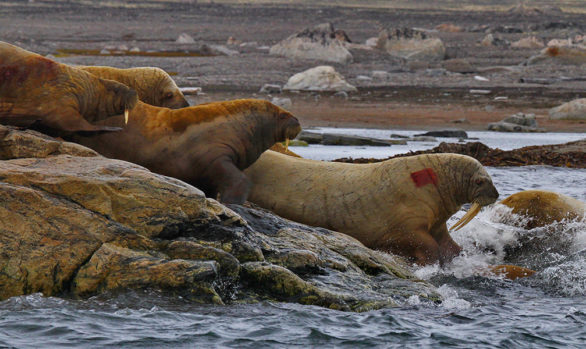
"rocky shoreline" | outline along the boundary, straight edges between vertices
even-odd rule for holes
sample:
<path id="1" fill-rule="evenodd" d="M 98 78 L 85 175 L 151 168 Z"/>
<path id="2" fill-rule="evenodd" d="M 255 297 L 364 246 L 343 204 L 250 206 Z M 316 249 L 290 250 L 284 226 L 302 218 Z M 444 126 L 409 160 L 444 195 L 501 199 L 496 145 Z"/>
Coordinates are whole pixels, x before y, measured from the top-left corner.
<path id="1" fill-rule="evenodd" d="M 252 205 L 226 207 L 211 199 L 207 199 L 200 190 L 175 179 L 151 173 L 144 168 L 127 162 L 104 158 L 88 148 L 54 139 L 39 133 L 0 126 L 0 271 L 0 301 L 15 296 L 41 292 L 46 296 L 85 297 L 122 289 L 155 289 L 199 303 L 224 304 L 270 300 L 310 304 L 347 311 L 362 311 L 398 305 L 413 295 L 433 302 L 441 299 L 433 286 L 414 277 L 403 260 L 398 257 L 370 250 L 351 237 L 324 229 L 312 228 L 283 219 Z"/>
<path id="2" fill-rule="evenodd" d="M 563 144 L 532 146 L 506 151 L 497 148 L 493 149 L 479 142 L 457 143 L 447 143 L 443 142 L 438 146 L 428 150 L 405 153 L 384 159 L 362 158 L 343 158 L 332 160 L 337 162 L 358 163 L 367 163 L 378 162 L 394 158 L 423 154 L 442 153 L 456 153 L 470 156 L 475 158 L 485 166 L 499 167 L 500 166 L 515 166 L 546 165 L 559 167 L 578 168 L 586 168 L 586 139 Z"/>

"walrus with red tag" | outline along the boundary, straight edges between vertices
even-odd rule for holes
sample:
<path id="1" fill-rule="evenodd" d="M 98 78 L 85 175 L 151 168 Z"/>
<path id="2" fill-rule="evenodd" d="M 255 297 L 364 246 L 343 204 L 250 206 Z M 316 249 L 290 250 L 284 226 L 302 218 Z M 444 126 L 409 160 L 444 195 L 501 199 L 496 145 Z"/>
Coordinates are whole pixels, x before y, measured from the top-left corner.
<path id="1" fill-rule="evenodd" d="M 60 136 L 63 132 L 96 131 L 117 131 L 121 128 L 102 125 L 95 125 L 94 122 L 127 112 L 134 107 L 138 100 L 136 91 L 118 82 L 99 78 L 85 71 L 57 62 L 7 43 L 0 41 L 0 123 L 15 126 L 36 128 Z"/>
<path id="2" fill-rule="evenodd" d="M 106 156 L 129 161 L 146 167 L 154 172 L 174 177 L 192 184 L 205 192 L 208 197 L 217 198 L 218 194 L 221 202 L 242 204 L 247 198 L 250 188 L 250 182 L 242 171 L 256 161 L 261 154 L 276 143 L 295 137 L 301 130 L 299 122 L 291 113 L 265 100 L 243 99 L 198 105 L 174 110 L 166 108 L 156 107 L 141 102 L 131 111 L 124 130 L 116 134 L 105 134 L 94 137 L 78 137 L 75 141 L 91 148 Z M 124 126 L 124 120 L 118 119 L 119 124 Z"/>
<path id="3" fill-rule="evenodd" d="M 293 221 L 337 231 L 353 236 L 368 247 L 392 252 L 406 257 L 420 264 L 429 264 L 438 261 L 445 263 L 460 253 L 461 249 L 451 238 L 445 222 L 466 203 L 473 203 L 468 213 L 454 226 L 458 229 L 465 225 L 479 212 L 481 207 L 494 203 L 498 197 L 498 193 L 484 167 L 474 158 L 456 154 L 431 154 L 399 158 L 371 164 L 354 164 L 327 162 L 296 158 L 267 150 L 245 173 L 253 184 L 249 197 L 250 201 Z"/>

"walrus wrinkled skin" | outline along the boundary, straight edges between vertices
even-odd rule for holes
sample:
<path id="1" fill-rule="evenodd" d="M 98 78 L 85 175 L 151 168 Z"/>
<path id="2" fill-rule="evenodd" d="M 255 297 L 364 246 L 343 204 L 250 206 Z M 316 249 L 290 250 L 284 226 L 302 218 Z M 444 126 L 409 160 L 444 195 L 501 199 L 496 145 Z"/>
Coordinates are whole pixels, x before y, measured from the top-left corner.
<path id="1" fill-rule="evenodd" d="M 134 107 L 138 100 L 137 92 L 118 82 L 99 78 L 87 72 L 54 61 L 4 42 L 0 42 L 0 123 L 15 126 L 36 128 L 58 136 L 60 131 L 68 132 L 89 131 L 117 131 L 121 128 L 91 124 L 97 121 L 121 114 Z"/>
<path id="2" fill-rule="evenodd" d="M 210 103 L 175 110 L 151 106 L 141 102 L 131 111 L 128 124 L 124 130 L 116 134 L 105 134 L 92 137 L 77 137 L 76 141 L 93 149 L 105 156 L 129 161 L 146 167 L 154 172 L 174 177 L 192 184 L 205 192 L 208 197 L 216 198 L 219 192 L 221 202 L 241 204 L 247 199 L 251 184 L 242 171 L 253 163 L 263 152 L 274 144 L 296 136 L 301 130 L 299 122 L 293 115 L 268 101 L 249 99 L 222 102 Z"/>
<path id="3" fill-rule="evenodd" d="M 103 66 L 77 66 L 77 68 L 87 71 L 101 78 L 117 81 L 126 85 L 136 90 L 140 100 L 150 105 L 175 109 L 190 106 L 183 94 L 179 89 L 174 81 L 164 70 L 154 67 L 138 67 L 125 69 Z"/>
<path id="4" fill-rule="evenodd" d="M 528 218 L 523 227 L 529 229 L 546 226 L 556 222 L 560 222 L 563 220 L 582 220 L 586 215 L 586 203 L 580 201 L 568 196 L 550 191 L 536 190 L 527 190 L 512 195 L 501 201 L 502 204 L 512 208 L 512 213 L 524 216 Z"/>
<path id="5" fill-rule="evenodd" d="M 453 154 L 430 154 L 394 159 L 372 164 L 353 164 L 326 162 L 295 158 L 267 150 L 245 173 L 253 184 L 249 197 L 250 201 L 293 221 L 338 231 L 354 237 L 368 247 L 392 252 L 409 258 L 420 264 L 429 264 L 438 261 L 445 263 L 460 253 L 461 249 L 450 236 L 445 222 L 465 203 L 475 203 L 482 207 L 496 201 L 498 194 L 489 175 L 478 161 L 468 156 Z"/>

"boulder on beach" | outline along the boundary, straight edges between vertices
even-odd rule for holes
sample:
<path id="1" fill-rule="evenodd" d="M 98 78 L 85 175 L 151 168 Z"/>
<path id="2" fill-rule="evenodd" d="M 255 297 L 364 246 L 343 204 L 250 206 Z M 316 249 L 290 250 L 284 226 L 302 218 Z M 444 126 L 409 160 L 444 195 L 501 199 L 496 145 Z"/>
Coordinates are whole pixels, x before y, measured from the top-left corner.
<path id="1" fill-rule="evenodd" d="M 538 128 L 538 124 L 536 119 L 535 114 L 531 113 L 526 114 L 521 112 L 509 116 L 498 122 L 494 123 L 490 123 L 488 126 L 488 130 L 502 132 L 545 132 L 545 129 Z"/>
<path id="2" fill-rule="evenodd" d="M 340 91 L 353 92 L 357 91 L 356 87 L 346 82 L 343 77 L 330 66 L 318 66 L 296 74 L 291 77 L 283 88 L 283 90 L 312 91 L 330 91 L 335 92 Z"/>
<path id="3" fill-rule="evenodd" d="M 563 104 L 557 107 L 553 108 L 549 110 L 549 118 L 557 120 L 586 120 L 586 98 L 581 98 Z"/>
<path id="4" fill-rule="evenodd" d="M 464 30 L 463 28 L 452 23 L 443 23 L 436 26 L 435 29 L 441 32 L 448 32 L 452 33 L 463 32 Z"/>
<path id="5" fill-rule="evenodd" d="M 501 47 L 505 47 L 509 46 L 510 43 L 506 40 L 499 37 L 495 36 L 492 34 L 488 34 L 480 41 L 480 45 L 486 47 L 493 47 L 497 46 Z"/>
<path id="6" fill-rule="evenodd" d="M 428 38 L 426 33 L 422 31 L 408 28 L 389 28 L 381 31 L 377 41 L 377 48 L 385 51 L 391 55 L 396 56 L 411 61 L 416 61 L 431 62 L 444 60 L 445 54 L 445 47 L 440 38 Z"/>
<path id="7" fill-rule="evenodd" d="M 532 37 L 526 37 L 519 40 L 511 44 L 511 47 L 515 48 L 519 48 L 532 49 L 542 48 L 545 46 L 542 40 L 534 36 L 530 36 Z"/>
<path id="8" fill-rule="evenodd" d="M 580 45 L 573 45 L 571 46 L 553 46 L 545 48 L 538 54 L 529 58 L 526 63 L 526 65 L 543 64 L 551 64 L 551 63 L 567 65 L 582 65 L 586 64 L 586 46 Z"/>
<path id="9" fill-rule="evenodd" d="M 186 33 L 183 33 L 179 35 L 175 42 L 178 44 L 194 44 L 195 42 L 195 40 L 190 35 Z"/>
<path id="10" fill-rule="evenodd" d="M 352 55 L 345 46 L 345 42 L 351 41 L 344 32 L 340 30 L 335 30 L 331 23 L 324 23 L 311 28 L 307 28 L 300 32 L 292 35 L 271 47 L 269 53 L 273 55 L 283 56 L 294 59 L 308 59 L 319 60 L 344 64 L 352 62 L 353 58 Z"/>
<path id="11" fill-rule="evenodd" d="M 397 300 L 415 296 L 436 300 L 440 299 L 434 287 L 415 278 L 401 258 L 371 250 L 347 235 L 291 222 L 252 205 L 233 205 L 229 208 L 205 196 L 199 189 L 175 179 L 152 173 L 143 167 L 119 160 L 107 159 L 82 146 L 57 140 L 33 131 L 0 126 L 0 289 L 0 301 L 10 297 L 41 292 L 44 296 L 87 297 L 111 291 L 134 289 L 151 289 L 178 296 L 190 302 L 217 304 L 268 301 L 294 302 L 340 310 L 361 311 L 393 306 Z"/>

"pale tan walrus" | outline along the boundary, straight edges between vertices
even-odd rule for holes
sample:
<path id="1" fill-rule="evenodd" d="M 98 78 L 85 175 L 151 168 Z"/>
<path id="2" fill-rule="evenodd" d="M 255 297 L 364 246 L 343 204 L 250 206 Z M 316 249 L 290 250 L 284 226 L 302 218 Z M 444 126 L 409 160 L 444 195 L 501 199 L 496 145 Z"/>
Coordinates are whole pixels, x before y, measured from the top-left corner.
<path id="1" fill-rule="evenodd" d="M 95 131 L 115 131 L 121 128 L 102 125 L 98 126 L 93 123 L 132 109 L 138 100 L 136 91 L 118 82 L 99 78 L 85 71 L 57 62 L 7 43 L 0 41 L 0 123 L 8 125 L 36 128 L 60 136 L 62 132 Z"/>
<path id="2" fill-rule="evenodd" d="M 420 264 L 449 261 L 462 250 L 451 238 L 445 222 L 465 203 L 474 203 L 467 214 L 455 225 L 459 228 L 471 220 L 479 211 L 481 207 L 495 202 L 499 196 L 488 173 L 478 161 L 468 156 L 453 154 L 430 154 L 394 159 L 372 164 L 353 164 L 325 162 L 291 157 L 268 150 L 245 172 L 253 184 L 248 200 L 287 218 L 308 225 L 323 227 L 351 235 L 368 247 L 391 252 L 407 257 Z"/>
<path id="3" fill-rule="evenodd" d="M 140 100 L 150 105 L 175 109 L 190 106 L 183 94 L 179 89 L 173 79 L 164 70 L 154 67 L 139 67 L 123 69 L 105 66 L 77 66 L 77 68 L 84 70 L 104 79 L 108 79 L 120 82 L 136 90 Z"/>

